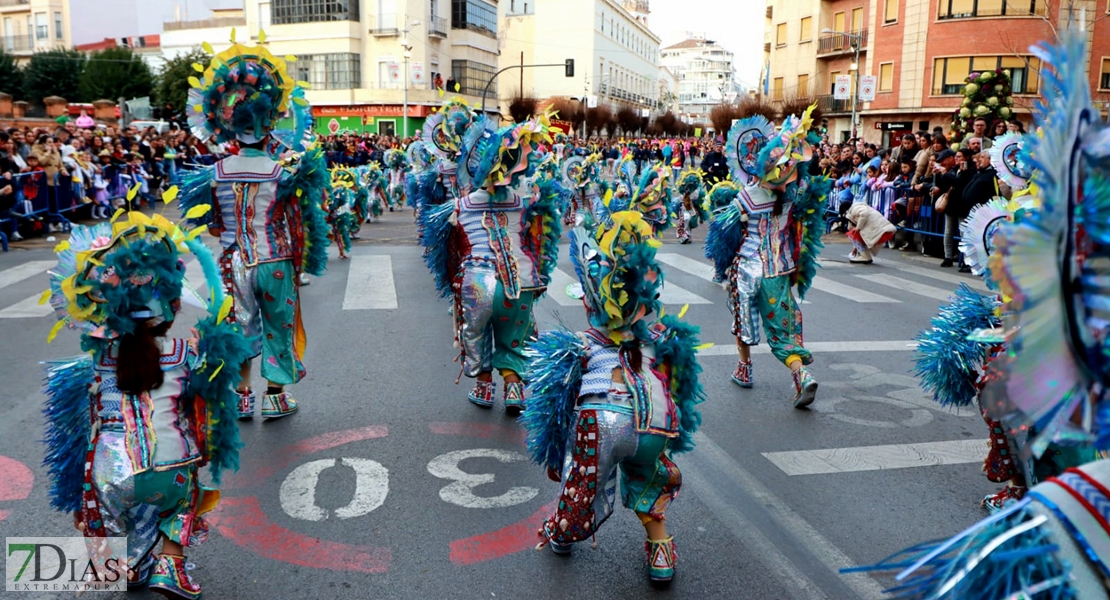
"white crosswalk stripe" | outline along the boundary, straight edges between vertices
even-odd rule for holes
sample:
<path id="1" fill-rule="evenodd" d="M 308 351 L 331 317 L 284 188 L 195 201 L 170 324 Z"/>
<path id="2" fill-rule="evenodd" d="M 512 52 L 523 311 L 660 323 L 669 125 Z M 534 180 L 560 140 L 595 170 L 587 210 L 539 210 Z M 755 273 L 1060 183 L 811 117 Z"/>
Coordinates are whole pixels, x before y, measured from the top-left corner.
<path id="1" fill-rule="evenodd" d="M 714 278 L 714 269 L 712 265 L 680 254 L 664 253 L 660 253 L 656 255 L 658 261 L 705 280 L 712 283 Z"/>
<path id="2" fill-rule="evenodd" d="M 4 288 L 28 278 L 44 273 L 48 269 L 56 264 L 56 261 L 29 261 L 27 262 L 0 272 L 0 289 Z"/>
<path id="3" fill-rule="evenodd" d="M 390 255 L 362 255 L 349 258 L 350 263 L 346 291 L 343 304 L 343 310 L 384 309 L 398 309 L 398 302 L 393 274 L 392 261 Z"/>
<path id="4" fill-rule="evenodd" d="M 952 290 L 948 290 L 934 287 L 909 280 L 885 274 L 872 274 L 870 275 L 855 275 L 855 277 L 877 284 L 928 297 L 940 300 L 947 300 L 952 294 Z"/>
<path id="5" fill-rule="evenodd" d="M 44 304 L 39 304 L 41 295 L 37 295 L 25 299 L 7 307 L 0 311 L 0 319 L 39 318 L 52 314 L 53 310 L 52 306 L 48 303 Z"/>
<path id="6" fill-rule="evenodd" d="M 575 278 L 560 269 L 555 269 L 552 274 L 549 285 L 548 292 L 545 297 L 551 299 L 561 306 L 581 306 L 581 300 L 574 299 L 567 295 L 566 290 L 568 286 L 577 282 L 576 276 Z"/>
<path id="7" fill-rule="evenodd" d="M 819 276 L 814 278 L 812 288 L 820 291 L 838 296 L 859 303 L 898 303 L 901 301 L 870 292 L 859 288 L 844 284 Z"/>
<path id="8" fill-rule="evenodd" d="M 788 476 L 827 474 L 972 463 L 981 462 L 986 452 L 986 440 L 972 439 L 963 440 L 825 449 L 761 453 Z"/>

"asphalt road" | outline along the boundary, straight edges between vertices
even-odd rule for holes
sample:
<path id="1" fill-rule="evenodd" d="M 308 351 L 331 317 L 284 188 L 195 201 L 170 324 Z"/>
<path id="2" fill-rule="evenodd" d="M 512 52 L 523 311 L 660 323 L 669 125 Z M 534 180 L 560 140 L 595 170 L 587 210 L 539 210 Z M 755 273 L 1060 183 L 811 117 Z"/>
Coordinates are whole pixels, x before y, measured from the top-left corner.
<path id="1" fill-rule="evenodd" d="M 875 561 L 908 544 L 956 532 L 983 516 L 977 500 L 994 488 L 980 473 L 987 429 L 975 413 L 952 414 L 930 403 L 911 376 L 912 340 L 958 281 L 976 282 L 928 259 L 888 250 L 872 265 L 849 265 L 843 238 L 830 237 L 818 283 L 804 305 L 806 344 L 814 346 L 820 390 L 811 411 L 793 410 L 790 374 L 768 354 L 755 355 L 756 388 L 743 391 L 728 380 L 736 358 L 722 289 L 706 280 L 699 228 L 693 245 L 678 246 L 671 235 L 659 253 L 666 262 L 668 313 L 690 302 L 686 319 L 702 327 L 702 341 L 716 343 L 701 358 L 707 395 L 697 449 L 675 458 L 684 475 L 683 491 L 667 515 L 680 555 L 677 578 L 668 590 L 655 590 L 646 582 L 641 528 L 631 512 L 621 509 L 599 532 L 596 549 L 581 543 L 570 559 L 533 551 L 536 528 L 558 488 L 524 458 L 521 431 L 499 406 L 485 411 L 466 402 L 467 380 L 458 385 L 446 302 L 437 300 L 407 213 L 387 213 L 381 224 L 367 226 L 349 261 L 331 261 L 328 273 L 304 290 L 309 378 L 292 389 L 301 403 L 301 413 L 280 421 L 243 423 L 243 469 L 226 483 L 208 543 L 188 552 L 207 598 L 649 598 L 877 598 L 882 584 L 864 576 L 842 577 L 837 568 Z M 70 536 L 70 519 L 49 509 L 41 443 L 41 360 L 79 353 L 78 339 L 64 331 L 50 347 L 44 342 L 53 320 L 34 309 L 52 256 L 46 243 L 15 248 L 0 258 L 0 536 Z M 556 285 L 536 309 L 541 326 L 585 327 L 584 312 Z M 200 312 L 188 307 L 179 322 L 188 325 Z M 574 273 L 564 258 L 562 273 Z"/>

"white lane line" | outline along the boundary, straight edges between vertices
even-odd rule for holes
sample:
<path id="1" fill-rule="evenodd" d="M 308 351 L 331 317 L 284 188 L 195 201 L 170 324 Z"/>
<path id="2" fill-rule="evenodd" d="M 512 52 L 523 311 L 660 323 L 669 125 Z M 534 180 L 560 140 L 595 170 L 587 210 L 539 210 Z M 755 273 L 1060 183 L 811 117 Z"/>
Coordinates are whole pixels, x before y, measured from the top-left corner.
<path id="1" fill-rule="evenodd" d="M 761 453 L 788 476 L 840 473 L 972 463 L 982 462 L 985 451 L 985 441 L 976 439 L 920 443 Z"/>
<path id="2" fill-rule="evenodd" d="M 38 304 L 42 295 L 36 295 L 14 304 L 0 311 L 0 319 L 39 318 L 47 316 L 53 313 L 53 309 L 49 302 L 45 304 Z"/>
<path id="3" fill-rule="evenodd" d="M 913 341 L 844 341 L 840 342 L 806 342 L 804 347 L 813 352 L 875 352 L 914 351 L 917 347 L 917 343 Z M 735 342 L 726 342 L 698 351 L 699 356 L 731 356 L 739 354 Z M 770 346 L 764 345 L 751 347 L 752 354 L 771 354 Z"/>
<path id="4" fill-rule="evenodd" d="M 860 598 L 869 600 L 883 598 L 883 587 L 868 575 L 861 573 L 841 575 L 838 570 L 857 564 L 790 507 L 788 503 L 774 494 L 756 477 L 747 471 L 725 451 L 702 432 L 695 434 L 696 453 L 690 453 L 691 473 L 697 483 L 694 494 L 701 498 L 713 498 L 714 485 L 709 482 L 724 477 L 753 498 L 767 513 L 775 524 L 829 569 Z M 782 567 L 780 581 L 794 580 L 795 584 L 807 588 L 809 598 L 827 598 L 771 541 L 760 535 L 758 530 L 744 519 L 739 510 L 723 511 L 717 502 L 706 502 L 707 506 L 734 531 L 740 530 L 743 543 L 749 545 L 771 565 Z M 696 461 L 708 461 L 713 468 L 710 474 L 696 468 Z"/>
<path id="5" fill-rule="evenodd" d="M 30 261 L 0 272 L 0 289 L 6 288 L 10 285 L 39 274 L 56 265 L 58 261 Z"/>
<path id="6" fill-rule="evenodd" d="M 818 259 L 818 264 L 823 268 L 836 269 L 852 267 L 850 263 L 825 259 Z"/>
<path id="7" fill-rule="evenodd" d="M 582 300 L 572 298 L 567 295 L 566 290 L 567 286 L 577 283 L 577 279 L 569 275 L 565 272 L 559 269 L 555 269 L 552 274 L 548 289 L 547 297 L 552 299 L 561 306 L 582 306 Z"/>
<path id="8" fill-rule="evenodd" d="M 952 290 L 947 290 L 923 284 L 913 281 L 885 274 L 874 274 L 872 275 L 855 275 L 855 277 L 877 284 L 924 296 L 940 300 L 947 300 L 952 294 Z"/>
<path id="9" fill-rule="evenodd" d="M 387 309 L 398 309 L 398 303 L 393 274 L 391 258 L 389 255 L 365 255 L 351 257 L 346 290 L 342 310 Z"/>
<path id="10" fill-rule="evenodd" d="M 957 285 L 963 283 L 968 285 L 973 289 L 984 292 L 988 291 L 987 286 L 983 283 L 982 279 L 977 277 L 971 278 L 949 273 L 937 271 L 912 265 L 904 264 L 897 264 L 894 268 L 900 271 Z"/>
<path id="11" fill-rule="evenodd" d="M 671 266 L 712 283 L 714 276 L 714 269 L 712 265 L 680 254 L 666 253 L 660 253 L 656 255 L 658 261 Z"/>
<path id="12" fill-rule="evenodd" d="M 862 289 L 837 282 L 818 276 L 813 280 L 812 288 L 827 293 L 842 297 L 858 303 L 899 303 L 901 301 L 884 296 L 866 291 Z"/>
<path id="13" fill-rule="evenodd" d="M 667 283 L 664 277 L 664 284 L 660 294 L 660 300 L 663 304 L 668 305 L 705 304 L 712 304 L 712 301 L 708 300 L 673 283 Z"/>

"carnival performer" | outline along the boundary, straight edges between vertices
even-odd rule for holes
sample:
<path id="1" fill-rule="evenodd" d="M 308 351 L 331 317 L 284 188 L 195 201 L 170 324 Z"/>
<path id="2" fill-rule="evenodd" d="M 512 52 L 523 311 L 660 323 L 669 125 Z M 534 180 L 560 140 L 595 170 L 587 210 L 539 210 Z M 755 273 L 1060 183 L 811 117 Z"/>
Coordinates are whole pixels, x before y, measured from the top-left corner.
<path id="1" fill-rule="evenodd" d="M 209 529 L 203 515 L 215 508 L 220 492 L 201 483 L 199 469 L 207 465 L 215 485 L 227 469 L 238 469 L 239 434 L 236 422 L 238 370 L 221 366 L 236 365 L 250 357 L 250 346 L 242 328 L 228 319 L 231 302 L 223 294 L 216 260 L 204 244 L 161 216 L 132 212 L 119 219 L 89 227 L 75 226 L 69 240 L 57 246 L 58 265 L 50 271 L 49 299 L 59 319 L 48 342 L 65 326 L 80 331 L 87 355 L 48 363 L 46 382 L 46 463 L 52 479 L 51 506 L 71 515 L 86 538 L 126 537 L 127 586 L 131 590 L 145 585 L 168 597 L 195 599 L 202 595 L 185 562 L 184 549 L 204 543 Z M 186 271 L 183 256 L 194 253 L 211 293 L 208 314 L 195 325 L 193 339 L 166 337 L 180 310 Z M 176 188 L 166 191 L 171 200 Z"/>
<path id="2" fill-rule="evenodd" d="M 357 239 L 357 235 L 361 221 L 357 212 L 352 210 L 352 203 L 357 207 L 358 197 L 363 190 L 357 185 L 358 175 L 348 167 L 336 167 L 331 170 L 331 179 L 330 192 L 325 195 L 322 207 L 326 214 L 325 219 L 331 230 L 331 238 L 336 245 L 341 259 L 345 259 L 350 250 L 352 239 Z"/>
<path id="3" fill-rule="evenodd" d="M 679 175 L 675 187 L 679 197 L 672 209 L 676 226 L 676 236 L 682 245 L 691 243 L 691 233 L 703 221 L 709 221 L 709 214 L 703 206 L 703 197 L 705 190 L 703 179 L 703 175 L 700 170 L 691 168 L 684 171 Z"/>
<path id="4" fill-rule="evenodd" d="M 359 178 L 360 187 L 366 192 L 368 203 L 368 216 L 364 221 L 368 223 L 375 223 L 380 221 L 380 217 L 384 212 L 388 193 L 386 189 L 386 178 L 377 163 L 373 162 L 356 168 Z"/>
<path id="5" fill-rule="evenodd" d="M 672 203 L 671 184 L 671 168 L 663 166 L 660 162 L 652 165 L 645 165 L 639 177 L 631 197 L 630 208 L 639 211 L 647 222 L 651 224 L 654 234 L 659 235 L 671 226 L 670 207 Z"/>
<path id="6" fill-rule="evenodd" d="M 467 130 L 462 142 L 457 174 L 462 196 L 421 213 L 421 243 L 425 249 L 425 261 L 434 274 L 441 297 L 453 297 L 457 344 L 460 348 L 464 374 L 478 380 L 467 398 L 480 407 L 492 407 L 495 385 L 491 377 L 495 368 L 505 381 L 504 400 L 507 411 L 518 411 L 524 406 L 524 346 L 535 331 L 532 313 L 534 304 L 545 289 L 558 256 L 559 223 L 558 194 L 548 186 L 534 187 L 530 178 L 540 158 L 532 153 L 537 144 L 550 140 L 546 115 L 517 125 L 494 130 L 489 120 L 479 116 Z"/>
<path id="7" fill-rule="evenodd" d="M 431 151 L 427 149 L 425 142 L 421 140 L 411 142 L 406 151 L 407 159 L 411 169 L 405 175 L 405 194 L 406 200 L 413 209 L 414 221 L 417 217 L 420 206 L 419 198 L 421 194 L 420 188 L 424 180 L 424 176 L 431 167 L 434 159 Z"/>
<path id="8" fill-rule="evenodd" d="M 822 221 L 828 184 L 823 178 L 808 178 L 804 161 L 809 161 L 816 136 L 810 136 L 812 106 L 800 117 L 787 117 L 778 133 L 766 119 L 757 116 L 737 121 L 729 133 L 727 151 L 734 181 L 747 181 L 730 204 L 716 213 L 705 242 L 705 256 L 714 262 L 717 279 L 725 283 L 740 359 L 731 379 L 740 387 L 751 388 L 754 382 L 750 347 L 760 342 L 759 322 L 761 318 L 773 355 L 792 371 L 795 389 L 794 408 L 805 408 L 815 400 L 818 383 L 805 367 L 813 361 L 812 355 L 803 345 L 802 314 L 792 288 L 796 286 L 803 300 L 816 272 L 816 258 L 821 247 Z"/>
<path id="9" fill-rule="evenodd" d="M 389 211 L 393 212 L 395 207 L 399 208 L 405 205 L 405 176 L 410 168 L 405 154 L 402 150 L 394 148 L 386 151 L 384 158 L 387 169 L 388 186 L 387 203 Z"/>
<path id="10" fill-rule="evenodd" d="M 234 304 L 232 317 L 255 342 L 254 356 L 261 355 L 261 373 L 268 383 L 262 403 L 262 418 L 280 418 L 295 413 L 299 405 L 284 387 L 296 383 L 306 375 L 303 359 L 306 340 L 301 318 L 298 288 L 302 272 L 318 276 L 326 268 L 328 227 L 320 202 L 330 183 L 322 150 L 314 147 L 299 157 L 295 170 L 284 168 L 263 151 L 280 115 L 287 110 L 310 113 L 311 109 L 303 99 L 292 97 L 294 81 L 286 72 L 286 63 L 261 46 L 249 47 L 234 43 L 228 50 L 215 55 L 199 81 L 189 92 L 189 125 L 197 139 L 226 143 L 237 139 L 241 149 L 238 155 L 223 159 L 210 168 L 191 172 L 184 180 L 179 207 L 194 223 L 208 225 L 208 232 L 219 238 L 223 251 L 219 261 L 225 287 Z M 253 417 L 256 396 L 251 387 L 251 360 L 241 364 L 240 417 Z M 196 219 L 190 215 L 192 207 L 210 205 L 212 210 Z"/>
<path id="11" fill-rule="evenodd" d="M 548 544 L 556 554 L 570 554 L 573 544 L 593 537 L 615 508 L 618 470 L 620 475 L 621 502 L 635 513 L 646 530 L 645 546 L 649 579 L 666 583 L 674 577 L 677 558 L 674 539 L 666 527 L 666 510 L 681 488 L 682 478 L 671 454 L 689 450 L 701 418 L 696 406 L 704 399 L 697 375 L 701 370 L 696 359 L 698 328 L 678 320 L 683 315 L 659 317 L 662 306 L 658 298 L 663 281 L 663 272 L 654 255 L 661 244 L 640 212 L 628 211 L 613 214 L 611 225 L 601 225 L 594 233 L 579 227 L 571 232 L 571 255 L 581 287 L 590 328 L 577 334 L 564 330 L 544 331 L 528 350 L 529 403 L 521 418 L 534 463 L 546 466 L 550 478 L 561 483 L 556 512 L 543 523 L 538 549 Z"/>
<path id="12" fill-rule="evenodd" d="M 1012 453 L 1027 479 L 1033 479 L 1029 462 L 1042 458 L 1050 445 L 1110 449 L 1110 370 L 1104 357 L 1108 351 L 1105 320 L 1099 315 L 1108 298 L 1103 282 L 1110 274 L 1110 237 L 1106 225 L 1110 220 L 1110 154 L 1104 141 L 1109 131 L 1091 100 L 1086 63 L 1088 51 L 1083 27 L 1070 22 L 1057 45 L 1032 48 L 1044 67 L 1043 101 L 1038 103 L 1037 134 L 1025 137 L 1023 153 L 1032 171 L 1031 188 L 1042 206 L 1009 223 L 1002 219 L 993 235 L 994 250 L 988 261 L 990 275 L 1002 293 L 1001 326 L 972 333 L 972 340 L 1006 346 L 987 366 L 980 402 L 988 416 L 1000 423 L 1013 447 Z M 875 565 L 852 570 L 898 570 L 898 586 L 888 591 L 900 597 L 953 599 L 1022 598 L 1108 598 L 1107 569 L 1110 560 L 1110 460 L 1100 460 L 1065 470 L 1028 489 L 1023 498 L 948 540 L 919 545 Z"/>
<path id="13" fill-rule="evenodd" d="M 591 223 L 595 220 L 592 211 L 595 201 L 602 195 L 599 191 L 600 173 L 599 155 L 593 154 L 586 156 L 572 156 L 562 161 L 561 168 L 563 179 L 563 185 L 572 192 L 570 207 L 563 216 L 563 224 L 569 227 L 584 223 Z"/>

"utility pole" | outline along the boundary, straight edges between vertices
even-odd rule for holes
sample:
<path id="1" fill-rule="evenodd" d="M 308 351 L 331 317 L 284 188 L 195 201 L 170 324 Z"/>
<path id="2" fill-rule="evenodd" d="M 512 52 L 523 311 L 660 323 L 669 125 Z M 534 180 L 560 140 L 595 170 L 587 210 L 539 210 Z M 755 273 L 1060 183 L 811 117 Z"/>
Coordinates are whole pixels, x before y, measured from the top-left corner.
<path id="1" fill-rule="evenodd" d="M 403 30 L 404 36 L 401 41 L 403 50 L 404 66 L 402 75 L 404 92 L 403 93 L 402 130 L 402 139 L 408 138 L 408 87 L 410 75 L 409 70 L 409 61 L 411 54 L 412 47 L 409 42 L 408 35 L 411 30 L 417 27 L 422 23 L 418 19 L 408 23 L 406 14 L 406 26 Z"/>

